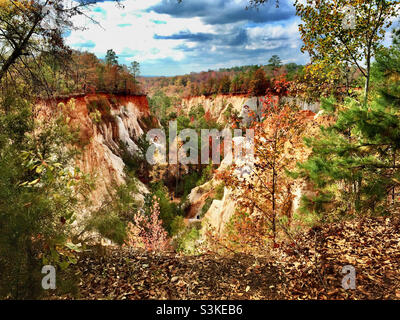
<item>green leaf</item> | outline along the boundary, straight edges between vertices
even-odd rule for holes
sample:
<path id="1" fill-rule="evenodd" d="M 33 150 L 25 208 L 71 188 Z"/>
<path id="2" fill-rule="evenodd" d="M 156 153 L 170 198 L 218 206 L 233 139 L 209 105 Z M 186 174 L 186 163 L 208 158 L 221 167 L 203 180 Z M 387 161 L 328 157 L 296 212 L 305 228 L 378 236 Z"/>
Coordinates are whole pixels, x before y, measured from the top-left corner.
<path id="1" fill-rule="evenodd" d="M 77 245 L 74 244 L 70 242 L 66 243 L 65 246 L 71 250 L 72 250 L 76 252 L 82 252 L 81 244 L 80 243 Z"/>

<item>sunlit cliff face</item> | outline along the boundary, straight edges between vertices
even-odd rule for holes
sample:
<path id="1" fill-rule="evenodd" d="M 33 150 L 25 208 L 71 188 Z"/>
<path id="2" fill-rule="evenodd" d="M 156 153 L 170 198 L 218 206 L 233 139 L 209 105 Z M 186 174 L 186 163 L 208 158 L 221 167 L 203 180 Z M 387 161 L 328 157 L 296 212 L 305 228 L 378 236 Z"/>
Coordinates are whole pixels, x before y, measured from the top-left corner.
<path id="1" fill-rule="evenodd" d="M 75 163 L 83 172 L 91 174 L 94 179 L 95 188 L 90 197 L 94 207 L 99 206 L 113 187 L 121 184 L 125 181 L 124 164 L 122 157 L 123 151 L 132 154 L 137 152 L 137 146 L 135 142 L 148 128 L 152 121 L 146 96 L 119 96 L 103 94 L 92 94 L 73 98 L 58 99 L 51 101 L 42 101 L 37 104 L 37 112 L 39 119 L 53 116 L 57 109 L 67 106 L 68 114 L 67 120 L 71 128 L 79 130 L 79 141 L 82 151 Z"/>

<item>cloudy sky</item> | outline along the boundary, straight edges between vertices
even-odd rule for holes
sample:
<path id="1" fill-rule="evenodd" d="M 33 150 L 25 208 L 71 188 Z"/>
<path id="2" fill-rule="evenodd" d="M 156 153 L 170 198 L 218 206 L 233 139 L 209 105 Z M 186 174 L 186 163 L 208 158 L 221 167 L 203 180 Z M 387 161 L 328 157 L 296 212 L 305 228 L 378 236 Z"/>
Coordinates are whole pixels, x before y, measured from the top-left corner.
<path id="1" fill-rule="evenodd" d="M 142 75 L 175 75 L 234 66 L 253 64 L 266 64 L 273 54 L 279 55 L 284 62 L 304 63 L 308 60 L 307 56 L 300 53 L 301 42 L 298 30 L 299 19 L 295 15 L 293 4 L 294 0 L 280 0 L 280 6 L 276 9 L 274 1 L 260 8 L 246 10 L 247 0 L 184 0 L 181 4 L 174 0 L 122 0 L 123 9 L 107 1 L 94 5 L 88 14 L 101 24 L 97 26 L 87 18 L 81 16 L 76 18 L 75 24 L 86 30 L 74 30 L 68 34 L 66 41 L 72 48 L 95 53 L 100 58 L 104 58 L 107 49 L 115 49 L 121 63 L 129 64 L 135 60 L 140 62 Z"/>

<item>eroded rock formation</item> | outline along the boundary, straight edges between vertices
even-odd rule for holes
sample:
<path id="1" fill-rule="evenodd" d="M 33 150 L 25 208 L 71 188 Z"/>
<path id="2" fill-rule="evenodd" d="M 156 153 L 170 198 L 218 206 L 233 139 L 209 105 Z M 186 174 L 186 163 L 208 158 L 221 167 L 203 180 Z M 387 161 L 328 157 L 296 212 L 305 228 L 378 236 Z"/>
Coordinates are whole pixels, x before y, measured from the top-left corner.
<path id="1" fill-rule="evenodd" d="M 62 108 L 66 109 L 68 122 L 71 127 L 79 131 L 80 143 L 83 151 L 76 161 L 76 165 L 84 172 L 90 174 L 95 180 L 95 188 L 90 196 L 93 207 L 98 207 L 109 194 L 114 186 L 120 185 L 125 182 L 124 163 L 122 159 L 123 153 L 127 152 L 131 155 L 136 152 L 138 148 L 135 142 L 156 120 L 151 117 L 146 96 L 122 96 L 102 94 L 92 94 L 71 98 L 62 98 L 49 101 L 42 101 L 37 103 L 37 116 L 41 118 L 52 117 Z M 145 193 L 147 189 L 144 184 L 138 182 L 139 193 Z"/>

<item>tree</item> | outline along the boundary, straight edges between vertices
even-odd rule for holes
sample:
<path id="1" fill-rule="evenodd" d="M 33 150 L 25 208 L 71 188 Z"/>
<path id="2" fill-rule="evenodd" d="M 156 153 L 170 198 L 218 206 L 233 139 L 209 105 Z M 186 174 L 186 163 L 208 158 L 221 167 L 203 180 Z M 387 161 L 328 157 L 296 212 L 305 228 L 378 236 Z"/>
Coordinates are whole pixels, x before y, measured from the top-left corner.
<path id="1" fill-rule="evenodd" d="M 163 125 L 167 125 L 166 120 L 167 122 L 167 112 L 170 108 L 172 104 L 171 98 L 166 95 L 163 91 L 159 90 L 150 98 L 149 99 L 149 105 L 150 109 L 154 115 L 156 115 L 160 121 Z"/>
<path id="2" fill-rule="evenodd" d="M 352 86 L 355 86 L 354 67 L 352 71 L 343 65 L 325 65 L 325 63 L 315 63 L 306 65 L 295 81 L 292 84 L 292 92 L 296 91 L 296 94 L 306 101 L 319 101 L 324 97 L 326 98 L 334 95 L 335 98 L 343 100 L 343 98 L 349 95 Z"/>
<path id="3" fill-rule="evenodd" d="M 12 0 L 8 0 L 0 2 L 0 43 L 2 47 L 0 57 L 0 81 L 5 77 L 7 73 L 12 74 L 14 69 L 20 70 L 30 68 L 29 60 L 34 58 L 43 52 L 50 52 L 54 55 L 65 52 L 66 47 L 62 38 L 62 34 L 65 29 L 72 26 L 72 18 L 77 15 L 86 15 L 84 9 L 90 5 L 96 3 L 96 0 L 86 0 L 80 1 L 70 7 L 66 6 L 64 0 L 42 1 L 38 0 L 30 1 L 24 0 L 20 1 Z"/>
<path id="4" fill-rule="evenodd" d="M 131 74 L 133 75 L 135 83 L 137 81 L 136 79 L 140 74 L 140 63 L 136 61 L 133 61 L 131 64 L 130 68 L 129 69 Z"/>
<path id="5" fill-rule="evenodd" d="M 286 170 L 294 169 L 298 160 L 303 156 L 302 147 L 302 134 L 305 128 L 305 118 L 304 114 L 286 104 L 281 106 L 272 96 L 266 96 L 264 103 L 264 121 L 255 123 L 253 127 L 254 133 L 255 162 L 250 174 L 246 176 L 241 175 L 240 165 L 235 164 L 228 170 L 217 176 L 224 181 L 226 186 L 235 189 L 234 196 L 238 203 L 240 211 L 235 219 L 234 228 L 229 240 L 235 243 L 241 243 L 247 246 L 261 246 L 270 235 L 275 243 L 279 225 L 284 225 L 285 221 L 290 222 L 291 214 L 292 188 L 294 181 L 286 174 Z"/>
<path id="6" fill-rule="evenodd" d="M 249 6 L 252 7 L 256 7 L 256 8 L 269 2 L 271 0 L 249 0 L 248 3 L 249 1 Z M 275 2 L 276 7 L 279 7 L 279 0 L 274 0 L 276 1 L 272 1 L 270 2 Z"/>
<path id="7" fill-rule="evenodd" d="M 321 130 L 320 134 L 315 138 L 309 138 L 305 141 L 312 149 L 312 153 L 309 159 L 298 167 L 300 175 L 309 179 L 314 183 L 316 191 L 315 195 L 304 199 L 304 206 L 308 211 L 316 213 L 321 219 L 326 220 L 331 218 L 338 214 L 372 214 L 390 212 L 390 204 L 396 206 L 397 198 L 396 191 L 400 185 L 400 167 L 398 162 L 400 146 L 400 122 L 399 118 L 400 100 L 400 93 L 398 89 L 398 79 L 400 75 L 400 47 L 396 37 L 394 44 L 391 48 L 378 50 L 376 57 L 376 62 L 372 67 L 373 81 L 373 99 L 366 105 L 350 99 L 341 104 L 333 100 L 326 100 L 321 107 L 337 120 Z"/>
<path id="8" fill-rule="evenodd" d="M 269 84 L 264 71 L 263 68 L 258 68 L 254 75 L 254 77 L 252 81 L 251 79 L 250 86 L 250 93 L 254 96 L 260 96 L 265 95 Z"/>
<path id="9" fill-rule="evenodd" d="M 269 62 L 268 60 L 270 66 L 274 67 L 276 69 L 280 67 L 281 67 L 282 63 L 282 62 L 279 56 L 277 55 L 273 55 L 269 60 Z"/>
<path id="10" fill-rule="evenodd" d="M 0 106 L 7 109 L 7 114 L 0 112 L 0 171 L 2 178 L 0 182 L 0 270 L 0 297 L 16 299 L 34 299 L 40 297 L 43 292 L 40 285 L 42 276 L 40 272 L 43 265 L 50 264 L 57 267 L 57 287 L 61 283 L 65 269 L 70 264 L 76 260 L 69 248 L 75 248 L 68 240 L 77 209 L 77 201 L 79 196 L 82 205 L 88 191 L 85 187 L 85 177 L 78 169 L 73 167 L 73 157 L 77 154 L 73 148 L 66 150 L 64 146 L 76 143 L 76 136 L 70 129 L 67 122 L 68 112 L 73 105 L 59 107 L 54 119 L 44 119 L 39 128 L 32 118 L 31 102 L 11 94 L 6 97 Z"/>
<path id="11" fill-rule="evenodd" d="M 136 213 L 134 217 L 134 224 L 130 222 L 128 232 L 129 234 L 126 243 L 128 246 L 137 247 L 142 243 L 147 251 L 156 251 L 158 252 L 166 250 L 169 246 L 168 234 L 165 230 L 162 225 L 162 221 L 160 218 L 160 207 L 158 203 L 156 198 L 153 199 L 154 203 L 150 212 L 150 216 L 146 216 L 141 212 Z"/>
<path id="12" fill-rule="evenodd" d="M 113 49 L 108 49 L 105 58 L 105 63 L 109 66 L 118 66 L 118 57 Z"/>
<path id="13" fill-rule="evenodd" d="M 219 85 L 219 89 L 218 92 L 224 94 L 228 94 L 230 90 L 231 83 L 230 78 L 227 74 L 220 79 Z"/>
<path id="14" fill-rule="evenodd" d="M 232 93 L 236 93 L 240 92 L 241 85 L 239 75 L 236 74 L 232 80 L 231 82 L 230 91 Z"/>
<path id="15" fill-rule="evenodd" d="M 381 41 L 384 37 L 386 28 L 390 27 L 394 17 L 398 16 L 398 7 L 399 1 L 383 0 L 371 0 L 363 1 L 341 0 L 337 1 L 323 0 L 319 1 L 307 0 L 306 3 L 299 1 L 295 2 L 296 10 L 302 21 L 299 28 L 303 43 L 302 52 L 306 51 L 311 55 L 312 65 L 319 66 L 342 66 L 346 69 L 350 66 L 355 66 L 365 79 L 364 98 L 364 103 L 367 102 L 369 92 L 371 61 L 376 51 L 381 45 Z M 364 60 L 366 67 L 361 67 Z M 345 9 L 351 10 L 350 14 Z"/>

